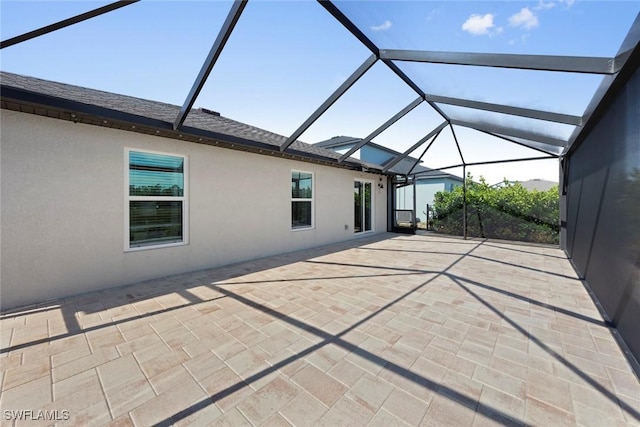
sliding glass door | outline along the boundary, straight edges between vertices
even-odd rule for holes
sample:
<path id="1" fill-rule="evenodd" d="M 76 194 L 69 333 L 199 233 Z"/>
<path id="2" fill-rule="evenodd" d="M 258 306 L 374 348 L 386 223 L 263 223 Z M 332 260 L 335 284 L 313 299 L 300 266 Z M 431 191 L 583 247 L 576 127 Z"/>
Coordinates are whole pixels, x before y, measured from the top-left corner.
<path id="1" fill-rule="evenodd" d="M 372 183 L 365 181 L 354 181 L 354 232 L 357 233 L 364 232 L 372 230 Z"/>

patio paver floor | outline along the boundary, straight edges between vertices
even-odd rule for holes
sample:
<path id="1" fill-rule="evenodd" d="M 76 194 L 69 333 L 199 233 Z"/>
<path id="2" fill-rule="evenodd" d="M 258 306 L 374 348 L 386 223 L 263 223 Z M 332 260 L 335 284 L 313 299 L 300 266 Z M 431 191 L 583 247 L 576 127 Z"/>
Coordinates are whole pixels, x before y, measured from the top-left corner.
<path id="1" fill-rule="evenodd" d="M 383 234 L 339 244 L 85 294 L 1 315 L 1 425 L 245 425 L 434 425 L 531 425 L 640 426 L 640 385 L 614 338 L 564 254 L 555 248 L 430 236 Z"/>

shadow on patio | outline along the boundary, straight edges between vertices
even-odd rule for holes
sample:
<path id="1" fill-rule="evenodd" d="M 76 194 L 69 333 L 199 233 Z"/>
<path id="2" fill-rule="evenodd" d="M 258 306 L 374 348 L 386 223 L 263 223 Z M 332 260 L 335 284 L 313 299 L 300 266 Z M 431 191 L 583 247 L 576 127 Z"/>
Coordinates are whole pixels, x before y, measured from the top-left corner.
<path id="1" fill-rule="evenodd" d="M 2 409 L 15 410 L 69 411 L 69 419 L 60 422 L 81 425 L 118 423 L 140 425 L 199 424 L 354 425 L 640 425 L 640 386 L 612 335 L 568 261 L 558 249 L 439 237 L 386 235 L 162 279 L 71 298 L 44 307 L 2 315 Z"/>

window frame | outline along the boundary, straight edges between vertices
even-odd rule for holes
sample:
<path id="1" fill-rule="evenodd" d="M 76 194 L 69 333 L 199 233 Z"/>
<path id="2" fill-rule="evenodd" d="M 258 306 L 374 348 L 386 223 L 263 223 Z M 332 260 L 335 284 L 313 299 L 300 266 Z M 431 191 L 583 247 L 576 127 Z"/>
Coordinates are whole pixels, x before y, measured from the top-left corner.
<path id="1" fill-rule="evenodd" d="M 181 154 L 137 148 L 125 147 L 124 154 L 124 237 L 124 252 L 134 252 L 155 249 L 184 246 L 189 244 L 189 182 L 189 158 L 186 154 Z M 176 242 L 144 245 L 142 246 L 131 246 L 130 237 L 130 201 L 180 201 L 182 204 L 182 241 Z M 130 195 L 130 152 L 144 153 L 183 158 L 183 196 L 134 196 Z"/>
<path id="2" fill-rule="evenodd" d="M 295 169 L 291 169 L 290 174 L 289 194 L 290 200 L 290 210 L 293 205 L 293 202 L 311 202 L 311 225 L 309 226 L 293 227 L 293 219 L 291 216 L 290 219 L 291 224 L 290 227 L 291 231 L 302 231 L 311 230 L 315 229 L 315 197 L 316 193 L 315 184 L 315 173 L 311 171 L 307 171 Z M 303 173 L 311 175 L 311 182 L 312 198 L 294 198 L 291 192 L 291 179 L 294 173 Z"/>

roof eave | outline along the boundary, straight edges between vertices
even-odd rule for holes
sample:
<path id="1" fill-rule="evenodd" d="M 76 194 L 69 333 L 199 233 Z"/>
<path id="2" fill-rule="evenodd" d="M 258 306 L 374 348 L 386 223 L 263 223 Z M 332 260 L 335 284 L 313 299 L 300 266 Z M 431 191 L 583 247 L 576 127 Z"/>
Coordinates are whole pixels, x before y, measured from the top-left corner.
<path id="1" fill-rule="evenodd" d="M 118 129 L 126 131 L 158 136 L 177 140 L 203 144 L 244 151 L 322 164 L 338 168 L 381 173 L 381 168 L 377 169 L 374 165 L 364 165 L 356 162 L 348 161 L 340 163 L 335 159 L 317 154 L 301 151 L 291 147 L 285 152 L 280 152 L 279 146 L 236 136 L 188 126 L 184 126 L 178 130 L 173 130 L 172 123 L 161 120 L 85 103 L 5 85 L 1 85 L 0 94 L 3 109 L 18 111 L 68 121 Z"/>

